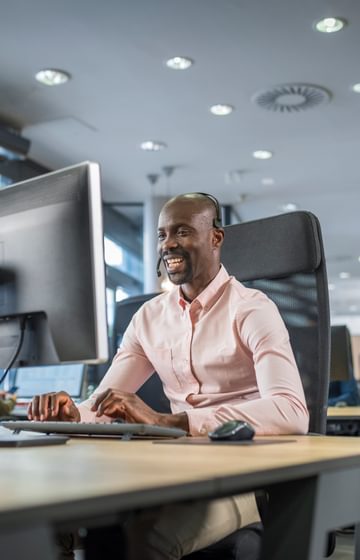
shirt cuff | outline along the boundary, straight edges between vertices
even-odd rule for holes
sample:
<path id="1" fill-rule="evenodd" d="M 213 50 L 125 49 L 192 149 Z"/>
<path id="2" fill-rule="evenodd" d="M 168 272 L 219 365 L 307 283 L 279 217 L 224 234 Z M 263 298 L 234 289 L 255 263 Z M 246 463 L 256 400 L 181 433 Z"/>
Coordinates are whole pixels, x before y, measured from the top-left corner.
<path id="1" fill-rule="evenodd" d="M 212 409 L 207 408 L 205 409 L 193 409 L 185 411 L 188 417 L 189 429 L 189 433 L 193 436 L 206 436 L 208 432 L 214 429 L 218 423 L 214 417 Z"/>

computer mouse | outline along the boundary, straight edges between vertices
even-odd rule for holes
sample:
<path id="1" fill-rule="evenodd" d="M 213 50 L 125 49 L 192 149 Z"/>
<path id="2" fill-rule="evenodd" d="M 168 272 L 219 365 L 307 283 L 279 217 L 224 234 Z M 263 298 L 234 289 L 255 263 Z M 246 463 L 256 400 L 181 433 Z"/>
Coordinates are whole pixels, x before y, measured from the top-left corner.
<path id="1" fill-rule="evenodd" d="M 255 434 L 255 429 L 248 423 L 244 421 L 240 420 L 232 420 L 224 423 L 214 430 L 208 433 L 209 438 L 214 441 L 233 441 L 248 440 L 252 440 Z"/>

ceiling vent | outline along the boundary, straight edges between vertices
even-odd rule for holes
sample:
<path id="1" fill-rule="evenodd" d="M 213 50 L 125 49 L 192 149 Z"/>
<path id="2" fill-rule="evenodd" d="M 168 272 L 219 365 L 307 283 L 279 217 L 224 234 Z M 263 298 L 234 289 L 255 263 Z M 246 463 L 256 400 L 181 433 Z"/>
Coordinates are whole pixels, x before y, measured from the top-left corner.
<path id="1" fill-rule="evenodd" d="M 317 86 L 305 84 L 283 84 L 274 87 L 270 90 L 258 92 L 252 97 L 252 101 L 261 107 L 268 110 L 283 112 L 297 112 L 315 107 L 330 100 L 330 93 L 323 88 Z"/>

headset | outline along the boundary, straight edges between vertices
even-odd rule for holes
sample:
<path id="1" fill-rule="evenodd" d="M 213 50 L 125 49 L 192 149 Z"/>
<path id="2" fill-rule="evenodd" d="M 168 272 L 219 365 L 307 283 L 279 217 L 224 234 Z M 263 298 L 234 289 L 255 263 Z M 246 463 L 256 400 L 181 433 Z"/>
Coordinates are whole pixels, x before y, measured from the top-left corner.
<path id="1" fill-rule="evenodd" d="M 213 220 L 213 227 L 217 229 L 222 227 L 222 222 L 220 205 L 218 200 L 212 195 L 205 193 L 201 192 L 197 192 L 193 194 L 197 194 L 203 196 L 207 198 L 214 204 L 216 211 L 216 216 Z"/>
<path id="2" fill-rule="evenodd" d="M 213 226 L 216 230 L 222 227 L 221 211 L 219 201 L 212 195 L 206 193 L 200 192 L 194 192 L 196 193 L 191 193 L 193 194 L 200 195 L 208 199 L 214 204 L 216 212 L 216 216 L 213 220 Z M 162 259 L 161 260 L 161 256 L 158 260 L 156 270 L 158 278 L 159 277 L 161 276 L 161 272 L 160 267 Z"/>

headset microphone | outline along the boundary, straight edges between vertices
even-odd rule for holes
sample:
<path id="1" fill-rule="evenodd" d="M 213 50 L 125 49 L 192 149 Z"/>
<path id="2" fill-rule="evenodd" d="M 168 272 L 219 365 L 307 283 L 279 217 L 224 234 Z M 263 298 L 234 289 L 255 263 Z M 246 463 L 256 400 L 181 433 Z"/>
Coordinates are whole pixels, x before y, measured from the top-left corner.
<path id="1" fill-rule="evenodd" d="M 162 260 L 160 256 L 157 263 L 157 264 L 156 270 L 157 274 L 158 279 L 161 275 L 161 271 L 160 268 L 161 262 Z"/>

